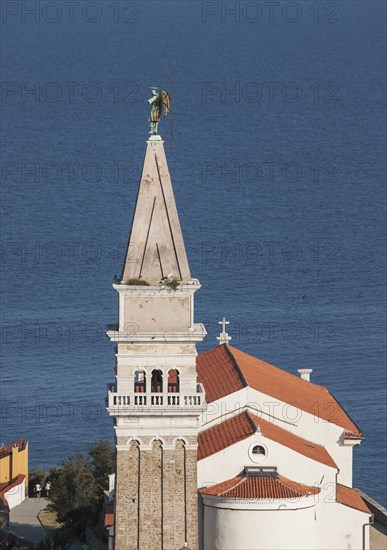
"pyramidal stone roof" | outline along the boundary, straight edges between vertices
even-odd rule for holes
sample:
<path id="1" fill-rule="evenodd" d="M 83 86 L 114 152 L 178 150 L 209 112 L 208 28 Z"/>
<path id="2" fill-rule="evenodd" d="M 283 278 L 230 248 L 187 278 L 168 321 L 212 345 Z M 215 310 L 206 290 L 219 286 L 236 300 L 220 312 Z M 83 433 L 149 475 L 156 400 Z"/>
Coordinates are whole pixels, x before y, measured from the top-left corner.
<path id="1" fill-rule="evenodd" d="M 265 437 L 313 460 L 333 468 L 337 469 L 337 466 L 332 457 L 324 447 L 318 444 L 306 440 L 268 421 L 261 418 L 250 412 L 246 411 L 236 416 L 235 416 L 201 432 L 198 437 L 198 460 L 201 460 L 218 452 L 255 434 L 258 429 L 264 438 Z"/>
<path id="2" fill-rule="evenodd" d="M 164 149 L 163 141 L 161 139 L 148 141 L 129 240 L 121 280 L 124 285 L 132 279 L 141 279 L 151 284 L 158 284 L 162 278 L 172 274 L 183 282 L 191 281 L 191 277 L 180 224 Z"/>
<path id="3" fill-rule="evenodd" d="M 359 429 L 329 391 L 325 387 L 312 383 L 241 351 L 229 345 L 225 344 L 197 356 L 197 363 L 198 381 L 203 384 L 206 392 L 206 401 L 209 403 L 231 394 L 246 387 L 250 387 L 266 395 L 305 411 L 318 418 L 337 425 L 342 428 L 354 438 L 363 438 Z"/>

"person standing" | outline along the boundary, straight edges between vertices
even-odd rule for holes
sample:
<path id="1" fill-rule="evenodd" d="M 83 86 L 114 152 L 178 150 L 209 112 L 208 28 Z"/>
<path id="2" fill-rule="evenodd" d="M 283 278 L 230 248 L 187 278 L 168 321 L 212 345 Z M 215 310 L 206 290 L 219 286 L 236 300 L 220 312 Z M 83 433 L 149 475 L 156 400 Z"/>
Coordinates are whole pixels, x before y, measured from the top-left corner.
<path id="1" fill-rule="evenodd" d="M 47 500 L 49 497 L 49 493 L 51 489 L 51 484 L 50 480 L 47 480 L 45 484 L 45 488 L 46 496 Z"/>
<path id="2" fill-rule="evenodd" d="M 37 484 L 36 482 L 35 488 L 36 496 L 38 500 L 39 501 L 40 501 L 41 491 L 41 489 L 42 491 L 41 486 L 39 482 Z"/>

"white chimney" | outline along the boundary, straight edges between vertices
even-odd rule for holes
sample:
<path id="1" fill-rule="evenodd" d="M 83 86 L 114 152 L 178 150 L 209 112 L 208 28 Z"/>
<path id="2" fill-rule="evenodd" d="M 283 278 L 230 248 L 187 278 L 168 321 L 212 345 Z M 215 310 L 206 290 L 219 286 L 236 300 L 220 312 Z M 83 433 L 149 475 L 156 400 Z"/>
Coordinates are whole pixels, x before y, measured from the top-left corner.
<path id="1" fill-rule="evenodd" d="M 310 375 L 313 371 L 313 369 L 298 369 L 300 376 L 303 380 L 310 381 Z"/>

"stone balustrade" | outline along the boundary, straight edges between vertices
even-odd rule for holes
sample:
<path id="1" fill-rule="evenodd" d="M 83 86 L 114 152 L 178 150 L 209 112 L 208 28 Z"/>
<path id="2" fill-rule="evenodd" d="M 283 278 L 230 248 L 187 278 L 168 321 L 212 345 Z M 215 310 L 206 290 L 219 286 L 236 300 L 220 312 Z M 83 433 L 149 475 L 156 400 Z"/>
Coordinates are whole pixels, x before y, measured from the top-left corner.
<path id="1" fill-rule="evenodd" d="M 131 409 L 139 407 L 153 408 L 157 409 L 164 408 L 198 408 L 204 405 L 203 395 L 199 393 L 194 394 L 174 393 L 126 393 L 126 394 L 115 392 L 109 388 L 107 399 L 107 405 L 109 409 L 122 408 L 126 408 Z"/>

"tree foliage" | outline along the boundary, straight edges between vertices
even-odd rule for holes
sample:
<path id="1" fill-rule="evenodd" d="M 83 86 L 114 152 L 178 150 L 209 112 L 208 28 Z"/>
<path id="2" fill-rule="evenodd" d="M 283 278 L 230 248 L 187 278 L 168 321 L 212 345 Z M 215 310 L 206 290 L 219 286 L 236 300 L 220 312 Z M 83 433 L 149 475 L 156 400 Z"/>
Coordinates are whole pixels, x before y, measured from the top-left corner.
<path id="1" fill-rule="evenodd" d="M 34 491 L 35 486 L 38 482 L 43 488 L 47 474 L 45 471 L 38 467 L 34 467 L 30 472 L 28 478 L 28 480 L 29 494 L 32 495 Z"/>
<path id="2" fill-rule="evenodd" d="M 95 528 L 99 523 L 103 506 L 104 490 L 108 489 L 108 475 L 114 472 L 115 464 L 115 454 L 114 449 L 110 443 L 105 441 L 100 441 L 89 449 L 88 457 L 79 451 L 63 460 L 59 468 L 51 468 L 49 477 L 52 483 L 50 495 L 51 509 L 55 511 L 59 522 L 76 536 L 80 535 L 88 527 Z"/>
<path id="3" fill-rule="evenodd" d="M 25 540 L 18 537 L 12 533 L 2 529 L 0 529 L 0 546 L 1 550 L 14 550 L 18 549 L 25 550 L 31 550 L 34 548 L 32 543 L 30 543 Z"/>
<path id="4" fill-rule="evenodd" d="M 36 545 L 36 550 L 67 550 L 71 548 L 71 542 L 69 539 L 68 534 L 60 532 L 54 532 L 48 536 L 43 540 Z"/>
<path id="5" fill-rule="evenodd" d="M 107 441 L 100 440 L 97 444 L 90 448 L 89 453 L 91 464 L 92 472 L 95 480 L 100 489 L 103 491 L 108 489 L 108 475 L 115 471 L 115 452 L 113 446 Z"/>

